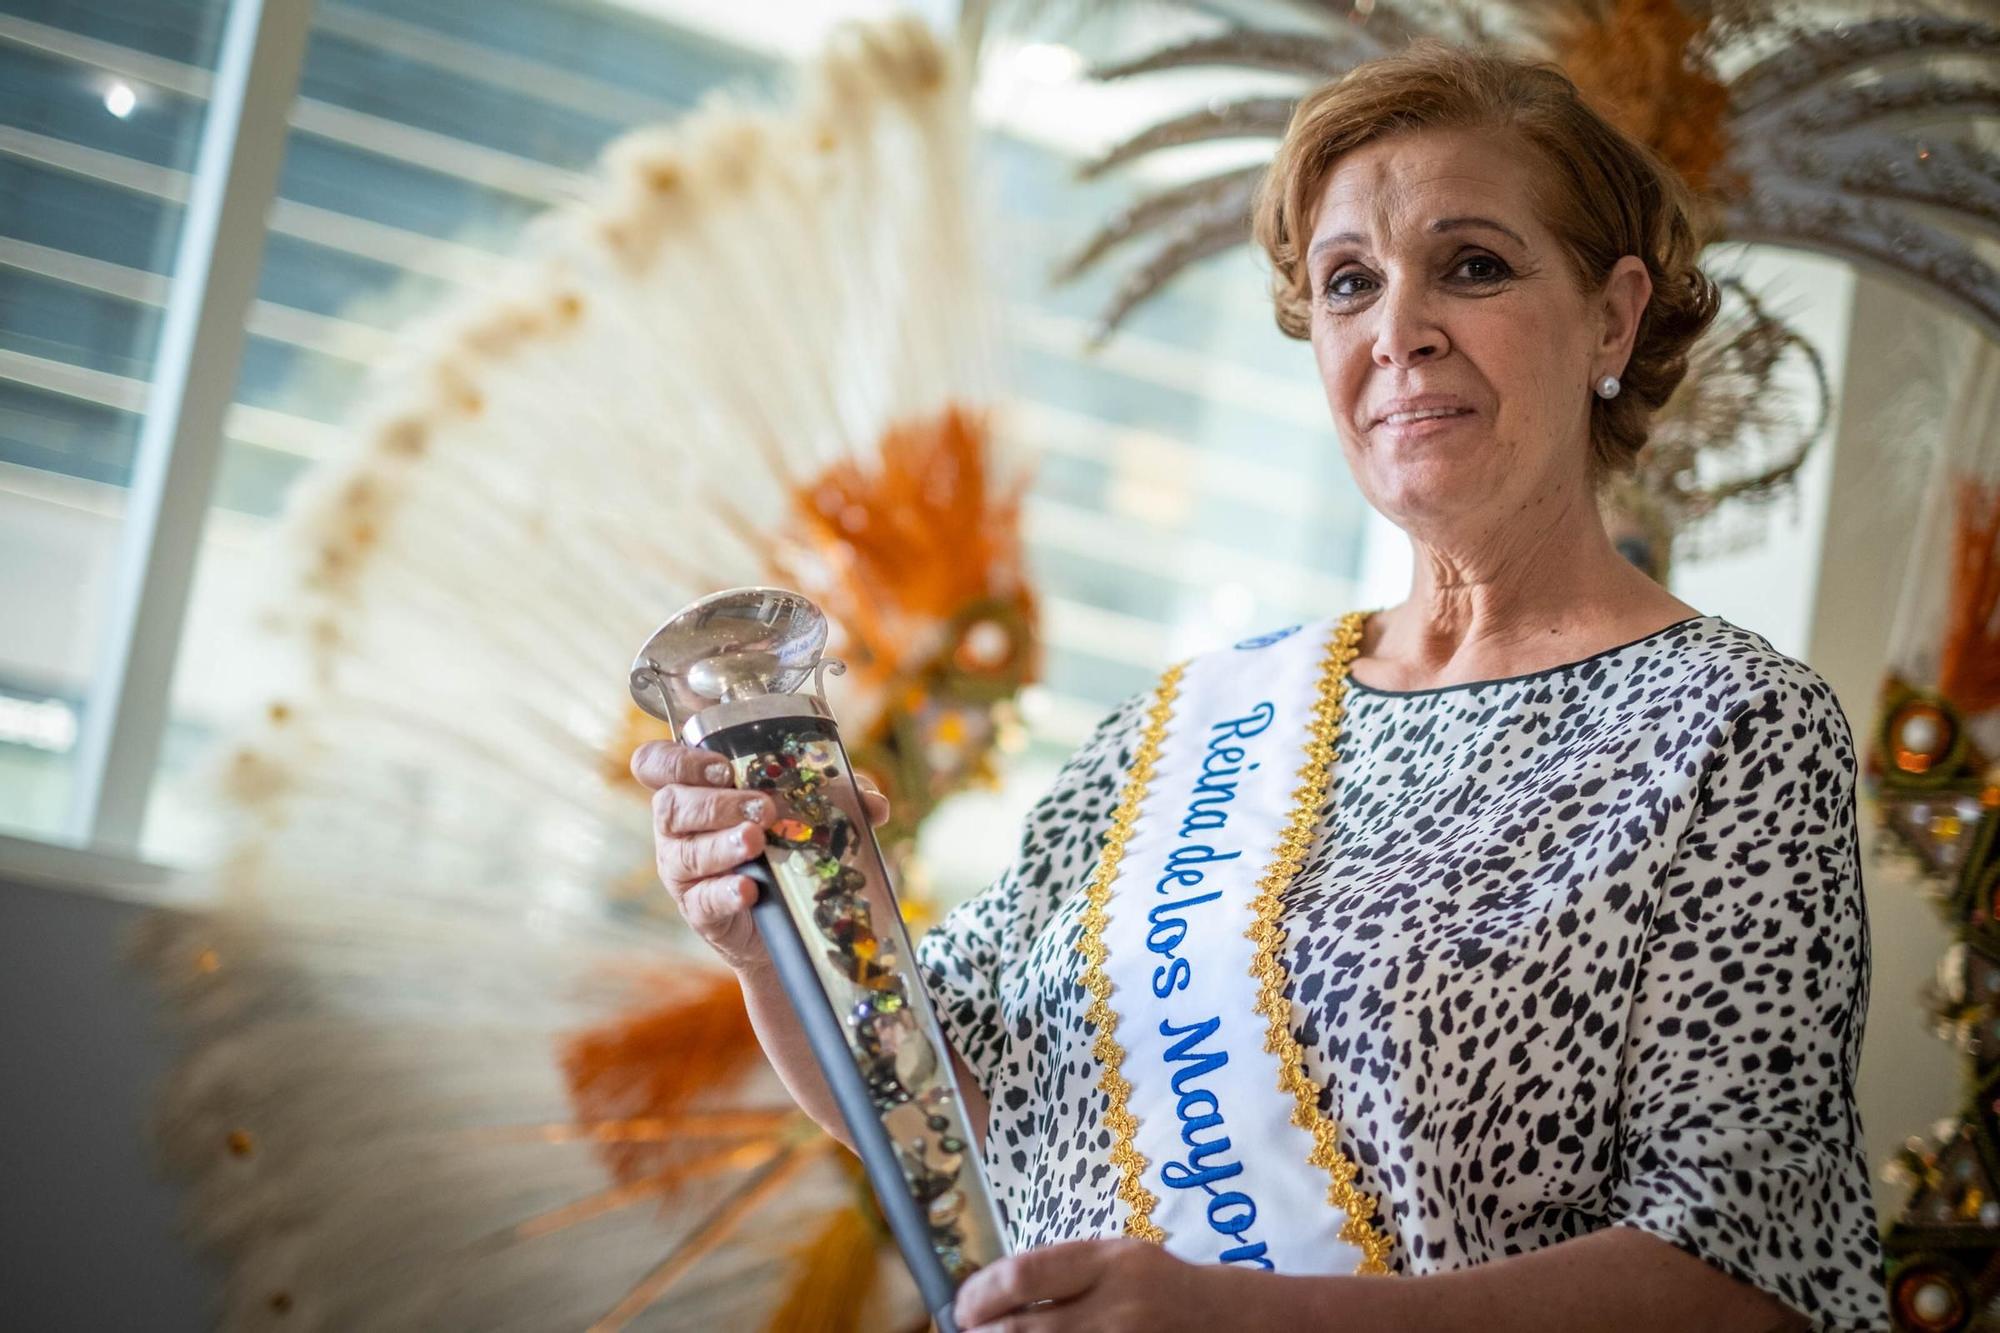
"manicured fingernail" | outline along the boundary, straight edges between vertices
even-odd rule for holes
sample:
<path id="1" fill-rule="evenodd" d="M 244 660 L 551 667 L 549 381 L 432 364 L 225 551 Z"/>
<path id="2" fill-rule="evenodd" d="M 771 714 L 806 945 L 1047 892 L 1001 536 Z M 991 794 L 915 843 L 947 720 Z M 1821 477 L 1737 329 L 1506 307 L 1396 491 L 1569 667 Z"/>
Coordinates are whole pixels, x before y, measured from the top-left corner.
<path id="1" fill-rule="evenodd" d="M 730 769 L 726 763 L 713 763 L 706 768 L 705 773 L 708 780 L 715 783 L 724 783 L 730 778 Z"/>
<path id="2" fill-rule="evenodd" d="M 744 803 L 742 809 L 745 818 L 754 821 L 761 820 L 765 815 L 767 807 L 764 801 L 760 798 L 752 797 Z"/>

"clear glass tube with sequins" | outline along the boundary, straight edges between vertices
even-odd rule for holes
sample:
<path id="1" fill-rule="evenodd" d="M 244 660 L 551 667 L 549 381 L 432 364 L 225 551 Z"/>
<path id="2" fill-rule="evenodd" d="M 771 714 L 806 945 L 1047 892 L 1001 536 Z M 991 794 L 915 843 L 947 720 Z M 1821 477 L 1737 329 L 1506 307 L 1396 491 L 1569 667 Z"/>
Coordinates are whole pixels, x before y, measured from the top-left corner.
<path id="1" fill-rule="evenodd" d="M 763 858 L 745 869 L 762 887 L 752 915 L 849 1127 L 880 1204 L 931 1313 L 949 1333 L 951 1300 L 963 1278 L 1005 1253 L 1003 1236 L 944 1037 L 918 972 L 893 889 L 830 709 L 812 686 L 831 665 L 824 656 L 826 621 L 809 600 L 783 589 L 750 588 L 715 594 L 681 611 L 650 638 L 632 668 L 631 690 L 640 707 L 672 724 L 678 737 L 728 757 L 738 788 L 763 792 L 777 803 Z"/>

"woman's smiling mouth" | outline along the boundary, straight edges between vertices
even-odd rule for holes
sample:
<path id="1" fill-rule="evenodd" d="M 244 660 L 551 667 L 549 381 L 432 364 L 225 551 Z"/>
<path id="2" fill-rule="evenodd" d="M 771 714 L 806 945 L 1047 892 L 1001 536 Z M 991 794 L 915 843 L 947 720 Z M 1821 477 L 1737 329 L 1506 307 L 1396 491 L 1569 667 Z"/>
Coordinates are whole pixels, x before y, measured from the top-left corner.
<path id="1" fill-rule="evenodd" d="M 1449 430 L 1459 420 L 1474 415 L 1473 409 L 1467 407 L 1436 406 L 1393 411 L 1378 418 L 1373 428 L 1400 439 L 1419 438 Z"/>

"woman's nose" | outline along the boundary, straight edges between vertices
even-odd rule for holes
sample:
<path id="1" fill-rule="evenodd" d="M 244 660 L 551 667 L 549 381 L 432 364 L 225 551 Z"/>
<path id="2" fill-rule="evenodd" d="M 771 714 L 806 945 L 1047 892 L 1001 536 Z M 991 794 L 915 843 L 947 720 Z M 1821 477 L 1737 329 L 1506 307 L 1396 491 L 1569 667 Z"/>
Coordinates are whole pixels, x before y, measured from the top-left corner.
<path id="1" fill-rule="evenodd" d="M 1427 310 L 1427 304 L 1415 293 L 1399 294 L 1391 290 L 1376 304 L 1379 317 L 1373 352 L 1375 363 L 1381 368 L 1406 368 L 1441 357 L 1448 349 L 1448 339 Z"/>

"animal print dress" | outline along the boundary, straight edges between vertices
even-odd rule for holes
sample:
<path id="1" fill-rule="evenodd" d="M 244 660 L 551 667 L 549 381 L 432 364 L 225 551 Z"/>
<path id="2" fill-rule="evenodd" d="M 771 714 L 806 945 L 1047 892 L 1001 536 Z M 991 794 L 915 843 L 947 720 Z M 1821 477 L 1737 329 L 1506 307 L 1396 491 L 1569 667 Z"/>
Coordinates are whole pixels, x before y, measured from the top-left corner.
<path id="1" fill-rule="evenodd" d="M 1850 732 L 1826 683 L 1752 633 L 1705 615 L 1572 664 L 1509 679 L 1402 693 L 1349 683 L 1347 715 L 1319 840 L 1284 901 L 1294 1029 L 1364 1189 L 1380 1200 L 1399 1273 L 1462 1269 L 1619 1224 L 1641 1229 L 1775 1295 L 1829 1331 L 1886 1327 L 1877 1226 L 1853 1092 L 1870 966 L 1854 811 L 1855 757 Z M 1016 860 L 990 889 L 957 907 L 917 947 L 946 1029 L 991 1103 L 986 1160 L 1015 1248 L 1121 1232 L 1122 1222 L 1076 944 L 1085 891 L 1144 718 L 1139 695 L 1100 724 L 1026 819 Z M 1144 994 L 1117 997 L 1121 1015 L 1143 1018 Z"/>

